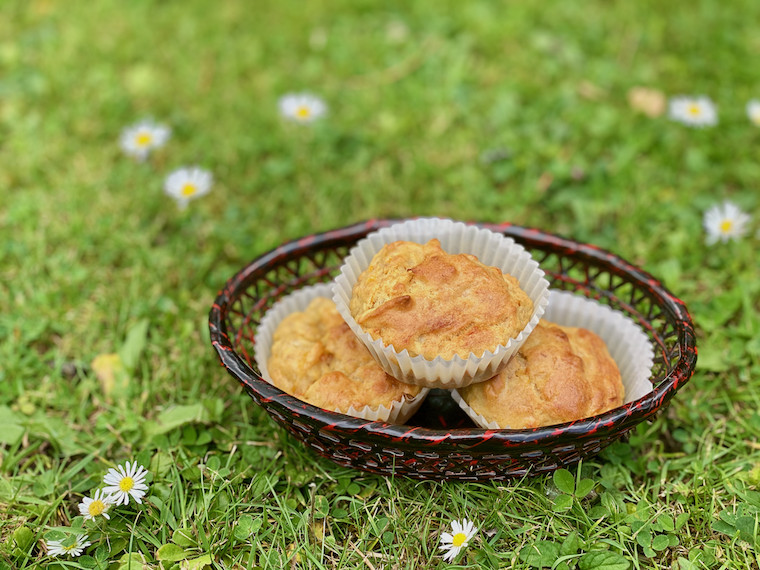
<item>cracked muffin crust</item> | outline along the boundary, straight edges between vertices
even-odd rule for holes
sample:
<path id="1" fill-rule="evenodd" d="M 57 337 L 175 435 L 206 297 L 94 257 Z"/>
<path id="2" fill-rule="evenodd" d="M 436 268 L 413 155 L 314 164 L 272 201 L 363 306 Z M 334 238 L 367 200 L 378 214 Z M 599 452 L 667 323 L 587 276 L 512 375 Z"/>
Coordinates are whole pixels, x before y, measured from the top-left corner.
<path id="1" fill-rule="evenodd" d="M 487 350 L 492 351 L 520 333 L 531 319 L 534 304 L 514 277 L 482 263 L 472 254 L 450 254 L 444 251 L 436 238 L 424 244 L 402 241 L 386 244 L 374 257 L 368 268 L 360 275 L 353 288 L 349 306 L 351 314 L 364 331 L 400 352 L 406 349 L 411 356 L 421 355 L 430 361 L 438 356 L 449 359 L 457 355 L 465 359 L 472 353 L 479 357 Z"/>
<path id="2" fill-rule="evenodd" d="M 542 319 L 503 371 L 487 381 L 459 389 L 458 393 L 474 412 L 503 428 L 520 429 L 551 425 L 593 416 L 622 405 L 625 395 L 620 373 L 603 340 L 592 332 L 582 328 L 561 326 Z"/>

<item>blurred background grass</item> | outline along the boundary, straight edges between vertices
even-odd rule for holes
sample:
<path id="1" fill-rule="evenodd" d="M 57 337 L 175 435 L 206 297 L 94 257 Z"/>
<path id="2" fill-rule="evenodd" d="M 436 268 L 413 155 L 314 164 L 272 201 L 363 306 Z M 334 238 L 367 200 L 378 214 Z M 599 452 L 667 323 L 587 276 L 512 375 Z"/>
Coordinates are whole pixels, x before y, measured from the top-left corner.
<path id="1" fill-rule="evenodd" d="M 208 453 L 224 455 L 244 433 L 270 445 L 272 427 L 219 368 L 207 342 L 206 315 L 217 289 L 248 260 L 285 240 L 374 217 L 428 215 L 533 226 L 604 247 L 659 276 L 693 311 L 700 335 L 700 370 L 664 417 L 637 436 L 633 462 L 616 462 L 632 472 L 628 500 L 667 509 L 650 486 L 670 460 L 677 463 L 681 485 L 699 478 L 710 489 L 683 495 L 694 517 L 688 548 L 710 543 L 724 555 L 724 567 L 746 562 L 744 544 L 712 530 L 711 521 L 740 500 L 727 481 L 758 466 L 758 321 L 757 237 L 706 249 L 700 221 L 705 209 L 728 197 L 757 218 L 760 132 L 745 116 L 746 100 L 760 97 L 758 74 L 760 4 L 754 1 L 630 2 L 232 2 L 4 1 L 0 31 L 0 404 L 25 428 L 25 440 L 6 445 L 0 472 L 15 492 L 0 496 L 2 535 L 10 561 L 13 531 L 26 523 L 38 538 L 48 525 L 65 523 L 65 504 L 75 504 L 86 485 L 64 469 L 85 453 L 117 462 L 131 454 L 167 452 L 194 466 Z M 718 105 L 720 123 L 700 131 L 633 111 L 626 96 L 637 85 L 666 94 L 707 94 Z M 88 367 L 95 356 L 116 351 L 140 320 L 149 322 L 149 335 L 125 403 L 106 400 Z M 190 405 L 200 397 L 224 402 L 224 412 L 201 423 L 216 439 L 188 450 L 180 440 L 181 429 L 158 441 L 147 426 L 172 405 Z M 142 165 L 123 156 L 117 142 L 121 130 L 145 116 L 172 126 L 173 138 Z M 212 193 L 180 212 L 161 189 L 169 171 L 190 163 L 212 170 L 216 180 Z M 329 115 L 312 126 L 286 124 L 277 112 L 277 101 L 285 92 L 310 91 L 328 102 Z M 314 476 L 337 468 L 301 452 L 295 440 L 275 437 L 275 467 L 288 483 L 284 496 L 302 487 L 289 480 L 294 465 Z M 415 494 L 403 483 L 389 490 L 381 479 L 366 477 L 374 501 L 406 499 L 423 520 L 433 512 L 458 510 Z M 432 542 L 401 550 L 400 568 L 432 565 Z M 658 561 L 643 557 L 634 543 L 628 554 L 637 566 L 676 564 L 689 550 L 671 549 Z M 233 465 L 242 486 L 255 476 L 238 454 Z M 454 495 L 454 503 L 467 506 L 468 486 L 436 487 Z M 31 482 L 45 472 L 57 473 L 49 487 L 30 490 Z M 510 542 L 497 537 L 490 544 L 507 562 Z M 57 500 L 47 507 L 18 502 L 19 492 L 43 501 Z M 39 547 L 30 545 L 19 562 L 40 559 Z M 542 488 L 543 481 L 532 481 L 512 492 Z M 272 538 L 273 551 L 286 557 L 287 547 Z M 611 525 L 623 549 L 626 529 Z M 494 487 L 482 492 L 490 502 L 501 493 Z M 340 531 L 365 549 L 347 525 Z M 89 462 L 80 469 L 91 475 L 100 467 Z M 227 523 L 211 517 L 206 531 Z M 145 541 L 155 519 L 144 518 Z M 222 554 L 243 560 L 230 545 Z M 692 458 L 707 471 L 689 471 Z M 561 537 L 563 529 L 547 529 L 547 536 Z M 535 516 L 552 516 L 544 504 Z M 658 484 L 676 493 L 665 477 Z M 751 490 L 758 476 L 745 476 Z"/>

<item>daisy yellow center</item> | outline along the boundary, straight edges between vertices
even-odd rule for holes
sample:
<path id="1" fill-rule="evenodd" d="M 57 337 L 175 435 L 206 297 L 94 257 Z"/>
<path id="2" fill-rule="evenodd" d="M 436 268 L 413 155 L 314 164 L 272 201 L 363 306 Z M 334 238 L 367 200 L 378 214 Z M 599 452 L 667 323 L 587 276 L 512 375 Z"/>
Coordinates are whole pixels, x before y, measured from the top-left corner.
<path id="1" fill-rule="evenodd" d="M 754 124 L 759 125 L 760 125 L 760 109 L 759 109 L 751 113 L 751 120 Z"/>
<path id="2" fill-rule="evenodd" d="M 302 119 L 306 119 L 310 117 L 311 114 L 311 110 L 307 107 L 305 106 L 301 106 L 297 108 L 296 112 L 296 116 Z"/>
<path id="3" fill-rule="evenodd" d="M 723 220 L 720 225 L 720 230 L 722 233 L 726 233 L 730 232 L 733 226 L 733 221 L 731 220 Z"/>
<path id="4" fill-rule="evenodd" d="M 147 146 L 152 142 L 152 137 L 150 133 L 139 133 L 136 138 L 136 144 L 141 147 Z"/>
<path id="5" fill-rule="evenodd" d="M 127 476 L 121 479 L 119 483 L 119 487 L 121 491 L 125 492 L 129 492 L 134 486 L 134 481 L 132 477 Z"/>
<path id="6" fill-rule="evenodd" d="M 95 517 L 100 515 L 106 510 L 106 506 L 104 502 L 100 500 L 93 500 L 88 507 L 88 511 L 91 516 Z"/>
<path id="7" fill-rule="evenodd" d="M 688 107 L 688 111 L 690 115 L 695 116 L 699 115 L 701 114 L 701 110 L 700 106 L 696 104 L 693 104 Z"/>
<path id="8" fill-rule="evenodd" d="M 187 183 L 182 186 L 181 192 L 183 196 L 191 196 L 196 193 L 197 189 L 195 185 L 191 183 Z"/>
<path id="9" fill-rule="evenodd" d="M 72 544 L 67 546 L 63 546 L 63 550 L 68 552 L 69 551 L 73 549 L 77 546 L 77 544 L 76 542 Z"/>
<path id="10" fill-rule="evenodd" d="M 466 541 L 467 537 L 465 533 L 460 532 L 453 535 L 452 542 L 453 546 L 457 547 L 461 547 Z"/>

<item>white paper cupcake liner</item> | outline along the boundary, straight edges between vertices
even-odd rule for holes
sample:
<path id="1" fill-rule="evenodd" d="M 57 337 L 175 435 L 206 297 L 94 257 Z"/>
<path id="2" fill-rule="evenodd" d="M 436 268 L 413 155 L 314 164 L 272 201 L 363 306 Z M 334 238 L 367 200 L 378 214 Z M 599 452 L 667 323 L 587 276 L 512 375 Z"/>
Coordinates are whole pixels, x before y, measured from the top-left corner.
<path id="1" fill-rule="evenodd" d="M 260 368 L 262 377 L 271 384 L 273 383 L 268 372 L 267 363 L 271 351 L 274 332 L 282 320 L 291 313 L 305 310 L 313 299 L 317 297 L 332 298 L 332 284 L 326 283 L 305 287 L 277 301 L 263 317 L 259 325 L 255 336 L 254 357 Z M 406 398 L 400 401 L 393 401 L 389 407 L 381 405 L 374 409 L 368 406 L 356 410 L 352 405 L 347 411 L 337 409 L 333 410 L 347 415 L 372 421 L 379 421 L 397 424 L 403 424 L 416 412 L 428 394 L 429 389 L 423 389 L 413 398 Z"/>
<path id="2" fill-rule="evenodd" d="M 524 248 L 512 239 L 489 230 L 446 219 L 424 218 L 399 223 L 370 234 L 355 245 L 346 259 L 335 281 L 333 298 L 340 313 L 357 336 L 367 347 L 386 372 L 404 382 L 424 386 L 450 389 L 489 379 L 501 370 L 534 328 L 543 314 L 548 300 L 548 284 L 538 264 Z M 392 345 L 385 345 L 381 338 L 373 339 L 371 335 L 363 330 L 350 313 L 349 306 L 353 288 L 359 276 L 370 264 L 373 257 L 385 244 L 401 240 L 423 244 L 436 237 L 446 252 L 452 254 L 468 253 L 476 256 L 481 263 L 499 268 L 503 272 L 514 276 L 533 303 L 533 313 L 527 326 L 514 338 L 479 357 L 471 353 L 467 359 L 458 356 L 448 359 L 440 357 L 428 361 L 421 355 L 411 357 L 406 349 L 398 353 Z"/>
<path id="3" fill-rule="evenodd" d="M 635 401 L 652 391 L 651 372 L 653 364 L 654 350 L 647 336 L 637 324 L 622 313 L 595 301 L 566 291 L 551 290 L 548 303 L 543 318 L 557 324 L 588 329 L 598 335 L 605 343 L 610 354 L 615 361 L 620 371 L 625 392 L 624 403 Z M 473 420 L 479 426 L 488 429 L 507 429 L 475 412 L 455 389 L 451 395 L 459 405 Z"/>

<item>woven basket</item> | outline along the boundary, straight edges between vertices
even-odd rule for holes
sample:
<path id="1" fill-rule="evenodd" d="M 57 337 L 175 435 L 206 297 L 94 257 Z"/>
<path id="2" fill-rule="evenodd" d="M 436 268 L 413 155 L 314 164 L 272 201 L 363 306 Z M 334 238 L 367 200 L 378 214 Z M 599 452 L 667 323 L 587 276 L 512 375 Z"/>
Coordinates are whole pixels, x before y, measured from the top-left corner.
<path id="1" fill-rule="evenodd" d="M 373 220 L 288 242 L 254 260 L 229 280 L 214 302 L 209 319 L 211 341 L 224 367 L 274 420 L 316 452 L 341 465 L 387 475 L 393 474 L 422 479 L 496 480 L 551 471 L 593 455 L 631 430 L 638 423 L 655 415 L 692 376 L 697 356 L 694 327 L 685 305 L 650 275 L 605 250 L 553 235 L 508 224 L 476 224 L 508 236 L 524 246 L 541 265 L 552 288 L 568 290 L 602 302 L 634 319 L 648 335 L 656 352 L 652 373 L 653 391 L 645 397 L 597 416 L 554 426 L 522 430 L 487 430 L 473 427 L 445 393 L 432 393 L 423 407 L 405 426 L 363 420 L 318 408 L 286 394 L 263 379 L 253 355 L 254 338 L 260 318 L 275 301 L 301 287 L 332 280 L 352 246 L 369 233 L 399 220 Z"/>

